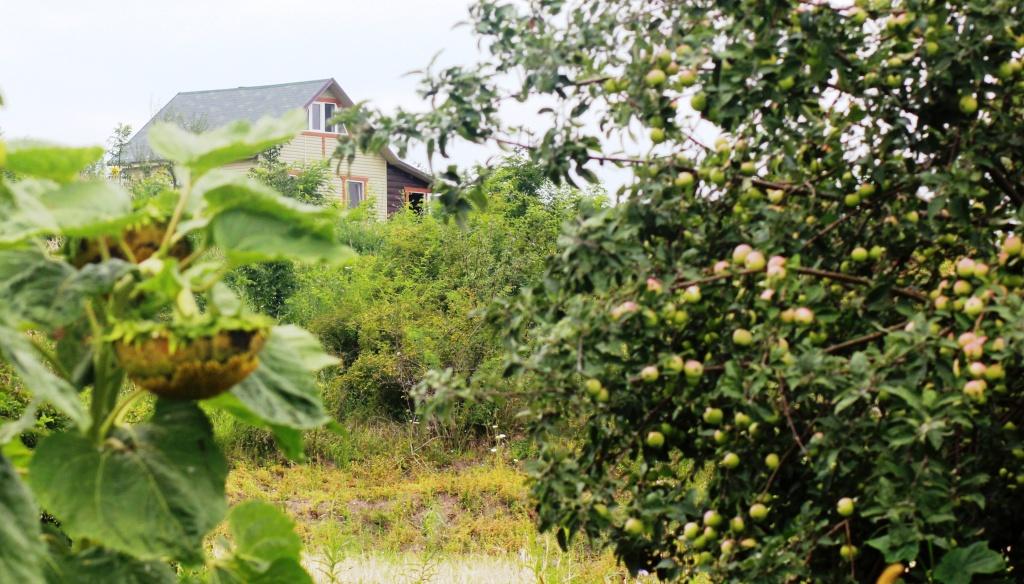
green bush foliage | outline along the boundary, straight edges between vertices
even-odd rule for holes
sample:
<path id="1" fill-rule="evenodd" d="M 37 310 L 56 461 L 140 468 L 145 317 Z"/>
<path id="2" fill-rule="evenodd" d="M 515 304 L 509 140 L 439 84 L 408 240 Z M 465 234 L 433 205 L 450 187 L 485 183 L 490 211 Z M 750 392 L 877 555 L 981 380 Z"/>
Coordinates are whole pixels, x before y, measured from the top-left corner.
<path id="1" fill-rule="evenodd" d="M 342 267 L 301 267 L 297 272 L 298 287 L 287 303 L 286 318 L 313 330 L 332 353 L 341 357 L 345 365 L 337 376 L 327 381 L 329 403 L 335 415 L 342 418 L 355 411 L 407 420 L 413 408 L 408 393 L 430 368 L 451 368 L 497 390 L 509 383 L 501 378 L 498 353 L 502 331 L 486 322 L 479 310 L 496 297 L 516 293 L 522 286 L 533 286 L 554 249 L 561 224 L 577 214 L 582 203 L 600 204 L 600 199 L 569 189 L 556 189 L 522 159 L 512 158 L 485 183 L 488 210 L 472 215 L 462 227 L 438 211 L 421 215 L 406 209 L 386 222 L 378 222 L 357 211 L 342 221 L 342 240 L 361 252 L 359 259 Z M 478 409 L 462 421 L 477 426 L 493 423 L 494 412 Z"/>

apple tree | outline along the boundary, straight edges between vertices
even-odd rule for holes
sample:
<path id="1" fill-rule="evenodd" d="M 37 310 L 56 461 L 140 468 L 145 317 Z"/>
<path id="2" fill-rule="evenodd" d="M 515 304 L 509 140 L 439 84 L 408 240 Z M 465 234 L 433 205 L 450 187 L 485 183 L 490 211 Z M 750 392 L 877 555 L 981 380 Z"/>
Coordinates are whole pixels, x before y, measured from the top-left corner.
<path id="1" fill-rule="evenodd" d="M 263 184 L 220 168 L 286 141 L 306 126 L 302 110 L 281 118 L 232 124 L 199 136 L 166 122 L 151 128 L 152 148 L 175 166 L 181 186 L 136 201 L 118 184 L 80 175 L 103 155 L 103 148 L 67 148 L 31 141 L 0 142 L 0 358 L 32 397 L 23 416 L 0 427 L 0 581 L 25 583 L 130 582 L 176 582 L 175 565 L 186 571 L 204 565 L 205 538 L 226 516 L 233 541 L 197 577 L 212 582 L 313 582 L 300 563 L 300 541 L 287 517 L 273 506 L 252 502 L 228 510 L 225 491 L 228 464 L 216 443 L 207 413 L 212 407 L 272 430 L 285 452 L 295 459 L 302 456 L 301 431 L 328 423 L 315 379 L 316 372 L 335 363 L 312 334 L 249 311 L 222 279 L 233 269 L 258 262 L 279 260 L 334 261 L 352 253 L 336 241 L 334 211 L 290 200 Z M 37 407 L 46 402 L 70 419 L 68 428 L 46 435 L 33 450 L 25 448 L 18 436 L 34 424 Z M 156 397 L 150 417 L 139 424 L 126 421 L 132 404 L 147 394 Z"/>
<path id="2" fill-rule="evenodd" d="M 498 304 L 491 316 L 508 327 L 508 375 L 524 375 L 525 426 L 544 446 L 530 471 L 540 524 L 565 542 L 574 537 L 608 538 L 627 567 L 673 578 L 707 571 L 715 582 L 861 581 L 956 582 L 1010 578 L 1024 567 L 1024 428 L 1024 251 L 1019 226 L 1024 210 L 1024 5 L 1006 0 L 939 2 L 928 0 L 784 1 L 480 0 L 471 10 L 470 25 L 489 54 L 484 64 L 427 70 L 421 91 L 431 109 L 385 116 L 361 106 L 338 116 L 352 132 L 337 145 L 343 158 L 360 146 L 423 144 L 430 155 L 446 157 L 457 142 L 519 147 L 555 181 L 595 181 L 601 166 L 630 174 L 617 206 L 585 213 L 567 227 L 542 284 Z M 440 172 L 435 191 L 456 215 L 472 208 L 483 171 L 451 167 Z M 430 406 L 487 396 L 488 390 L 448 371 L 427 378 L 420 390 Z M 507 102 L 538 106 L 536 121 L 521 125 L 502 121 Z"/>

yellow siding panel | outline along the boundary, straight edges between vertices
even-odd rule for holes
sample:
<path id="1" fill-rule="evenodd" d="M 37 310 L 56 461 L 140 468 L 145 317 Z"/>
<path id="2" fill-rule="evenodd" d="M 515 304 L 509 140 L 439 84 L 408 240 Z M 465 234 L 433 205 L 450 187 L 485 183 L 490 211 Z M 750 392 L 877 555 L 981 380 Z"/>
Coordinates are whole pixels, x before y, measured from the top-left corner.
<path id="1" fill-rule="evenodd" d="M 363 154 L 357 155 L 351 166 L 346 162 L 342 163 L 340 169 L 337 168 L 337 160 L 331 161 L 330 171 L 329 194 L 340 199 L 343 191 L 342 176 L 350 176 L 368 179 L 367 196 L 373 198 L 376 211 L 381 220 L 386 218 L 387 163 L 380 154 Z M 335 147 L 335 139 L 331 137 L 308 135 L 302 134 L 281 148 L 281 160 L 287 164 L 303 165 L 327 159 L 331 156 Z"/>

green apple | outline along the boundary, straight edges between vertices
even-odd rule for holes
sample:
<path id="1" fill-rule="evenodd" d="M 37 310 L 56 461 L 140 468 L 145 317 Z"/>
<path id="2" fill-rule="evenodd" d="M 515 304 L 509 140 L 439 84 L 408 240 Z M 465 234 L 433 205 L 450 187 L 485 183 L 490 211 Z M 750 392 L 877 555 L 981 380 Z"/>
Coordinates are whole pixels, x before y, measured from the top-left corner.
<path id="1" fill-rule="evenodd" d="M 759 522 L 764 520 L 767 516 L 769 511 L 767 507 L 760 503 L 756 503 L 751 505 L 749 509 L 749 515 L 754 521 Z"/>
<path id="2" fill-rule="evenodd" d="M 852 545 L 847 544 L 841 546 L 840 551 L 840 556 L 844 559 L 848 561 L 853 559 L 858 553 L 858 549 Z"/>
<path id="3" fill-rule="evenodd" d="M 963 312 L 970 317 L 977 317 L 984 309 L 985 305 L 983 300 L 977 296 L 973 296 L 965 301 Z"/>
<path id="4" fill-rule="evenodd" d="M 649 71 L 645 78 L 645 83 L 650 87 L 658 87 L 664 84 L 667 78 L 666 74 L 663 70 L 656 68 Z"/>
<path id="5" fill-rule="evenodd" d="M 748 176 L 753 176 L 756 171 L 756 166 L 753 162 L 747 161 L 742 163 L 740 167 L 740 171 L 743 175 Z"/>
<path id="6" fill-rule="evenodd" d="M 693 540 L 699 536 L 700 532 L 700 526 L 695 522 L 689 522 L 684 525 L 683 530 L 683 537 L 688 540 Z"/>
<path id="7" fill-rule="evenodd" d="M 740 328 L 733 331 L 732 338 L 733 343 L 739 346 L 750 346 L 753 342 L 753 337 L 750 331 L 746 329 Z"/>
<path id="8" fill-rule="evenodd" d="M 698 92 L 691 97 L 690 104 L 692 108 L 696 111 L 701 112 L 706 108 L 707 104 L 707 98 L 705 92 Z"/>
<path id="9" fill-rule="evenodd" d="M 904 216 L 905 220 L 913 224 L 919 223 L 919 213 L 916 211 L 908 211 Z"/>
<path id="10" fill-rule="evenodd" d="M 788 76 L 783 78 L 778 81 L 778 88 L 783 91 L 788 91 L 793 88 L 795 84 L 795 80 L 793 76 Z"/>
<path id="11" fill-rule="evenodd" d="M 959 110 L 966 115 L 972 115 L 977 112 L 979 103 L 973 95 L 965 95 L 959 99 Z"/>
<path id="12" fill-rule="evenodd" d="M 727 177 L 724 171 L 718 168 L 715 168 L 710 171 L 709 176 L 710 181 L 716 185 L 721 186 L 725 184 L 727 180 Z"/>
<path id="13" fill-rule="evenodd" d="M 1024 249 L 1024 242 L 1019 236 L 1013 235 L 1009 235 L 1003 242 L 1000 250 L 1011 256 L 1016 256 L 1021 254 Z"/>
<path id="14" fill-rule="evenodd" d="M 689 172 L 681 172 L 674 182 L 675 186 L 682 188 L 688 188 L 692 186 L 695 181 L 693 174 Z"/>
<path id="15" fill-rule="evenodd" d="M 721 542 L 720 547 L 722 554 L 727 555 L 731 554 L 734 549 L 735 545 L 734 540 L 730 539 L 726 539 Z"/>
<path id="16" fill-rule="evenodd" d="M 655 144 L 659 144 L 663 143 L 666 139 L 666 135 L 664 130 L 660 128 L 652 128 L 650 131 L 650 137 L 651 141 Z"/>
<path id="17" fill-rule="evenodd" d="M 713 439 L 715 443 L 721 445 L 727 443 L 730 435 L 727 432 L 720 429 L 716 429 L 713 434 Z"/>
<path id="18" fill-rule="evenodd" d="M 660 432 L 656 431 L 652 431 L 647 434 L 646 441 L 647 446 L 655 449 L 659 449 L 663 447 L 665 440 L 665 436 Z"/>
<path id="19" fill-rule="evenodd" d="M 613 78 L 606 79 L 603 84 L 603 87 L 606 93 L 613 94 L 619 92 L 619 82 Z"/>
<path id="20" fill-rule="evenodd" d="M 593 509 L 597 515 L 607 520 L 610 516 L 609 508 L 606 505 L 598 503 L 598 504 L 593 505 Z"/>
<path id="21" fill-rule="evenodd" d="M 851 252 L 850 256 L 853 261 L 860 262 L 865 262 L 869 258 L 869 254 L 868 250 L 863 247 L 858 246 Z"/>
<path id="22" fill-rule="evenodd" d="M 724 415 L 722 409 L 709 407 L 704 412 L 702 418 L 705 423 L 713 425 L 718 425 L 723 421 Z"/>
<path id="23" fill-rule="evenodd" d="M 879 260 L 885 254 L 886 248 L 882 246 L 876 245 L 869 250 L 869 255 L 872 260 Z"/>
<path id="24" fill-rule="evenodd" d="M 686 361 L 684 365 L 684 370 L 685 376 L 689 379 L 694 380 L 698 379 L 702 376 L 704 368 L 702 363 L 699 361 L 690 359 Z"/>
<path id="25" fill-rule="evenodd" d="M 855 504 L 853 499 L 849 497 L 844 497 L 838 500 L 836 508 L 839 515 L 846 517 L 851 516 L 854 512 L 855 508 Z"/>
<path id="26" fill-rule="evenodd" d="M 732 259 L 733 263 L 738 264 L 744 263 L 746 258 L 754 249 L 748 244 L 740 244 L 735 247 L 732 254 Z"/>
<path id="27" fill-rule="evenodd" d="M 685 87 L 689 87 L 695 84 L 697 80 L 697 72 L 692 69 L 687 69 L 681 71 L 678 76 L 679 82 L 681 86 Z"/>
<path id="28" fill-rule="evenodd" d="M 631 517 L 632 518 L 627 519 L 623 528 L 626 533 L 632 536 L 636 536 L 642 534 L 645 529 L 644 523 L 640 519 Z"/>
<path id="29" fill-rule="evenodd" d="M 667 370 L 674 375 L 677 375 L 683 371 L 685 365 L 681 356 L 673 355 L 666 359 L 665 366 L 666 370 Z"/>
<path id="30" fill-rule="evenodd" d="M 985 380 L 979 379 L 975 379 L 967 382 L 964 386 L 963 391 L 966 396 L 976 401 L 983 401 L 985 396 L 985 392 L 987 389 L 987 384 Z"/>
<path id="31" fill-rule="evenodd" d="M 759 271 L 764 269 L 766 265 L 766 258 L 761 252 L 754 250 L 749 253 L 744 260 L 744 267 L 749 270 Z"/>
<path id="32" fill-rule="evenodd" d="M 740 516 L 736 516 L 730 520 L 729 526 L 731 531 L 735 533 L 742 533 L 745 529 L 745 523 L 744 519 Z"/>
<path id="33" fill-rule="evenodd" d="M 660 375 L 660 373 L 657 367 L 652 365 L 650 365 L 643 368 L 640 373 L 640 377 L 643 381 L 647 383 L 651 383 L 657 381 Z"/>
<path id="34" fill-rule="evenodd" d="M 805 307 L 799 307 L 794 312 L 794 321 L 798 324 L 806 326 L 812 324 L 815 318 L 813 311 Z"/>
<path id="35" fill-rule="evenodd" d="M 737 454 L 730 452 L 722 458 L 721 464 L 724 468 L 733 469 L 739 466 L 740 460 Z"/>
<path id="36" fill-rule="evenodd" d="M 723 520 L 722 516 L 715 510 L 709 510 L 704 513 L 703 518 L 703 522 L 705 526 L 714 528 L 720 526 Z"/>
<path id="37" fill-rule="evenodd" d="M 932 56 L 936 55 L 940 51 L 940 46 L 937 42 L 933 41 L 928 41 L 924 43 L 924 48 L 927 55 Z"/>
<path id="38" fill-rule="evenodd" d="M 854 193 L 850 193 L 852 194 L 847 194 L 844 198 L 844 204 L 849 207 L 853 207 L 859 205 L 861 201 L 860 196 Z"/>
<path id="39" fill-rule="evenodd" d="M 683 296 L 683 300 L 689 303 L 697 303 L 701 301 L 702 296 L 700 287 L 696 285 L 691 285 L 684 290 Z"/>
<path id="40" fill-rule="evenodd" d="M 599 380 L 591 378 L 587 380 L 584 385 L 587 392 L 592 396 L 597 396 L 603 388 L 602 384 Z"/>
<path id="41" fill-rule="evenodd" d="M 780 461 L 780 457 L 774 453 L 769 453 L 765 458 L 765 464 L 769 469 L 773 470 L 779 467 Z"/>
<path id="42" fill-rule="evenodd" d="M 749 415 L 742 412 L 737 412 L 734 416 L 734 421 L 735 425 L 739 428 L 745 428 L 749 426 L 752 421 Z"/>
<path id="43" fill-rule="evenodd" d="M 958 296 L 966 296 L 970 294 L 973 290 L 973 286 L 968 282 L 964 280 L 957 280 L 954 284 L 953 288 L 953 292 Z"/>
<path id="44" fill-rule="evenodd" d="M 956 264 L 956 274 L 962 277 L 971 277 L 974 272 L 975 263 L 973 259 L 965 257 L 958 260 Z"/>
<path id="45" fill-rule="evenodd" d="M 785 191 L 778 189 L 769 189 L 767 192 L 767 197 L 770 203 L 777 204 L 781 203 L 785 195 Z"/>

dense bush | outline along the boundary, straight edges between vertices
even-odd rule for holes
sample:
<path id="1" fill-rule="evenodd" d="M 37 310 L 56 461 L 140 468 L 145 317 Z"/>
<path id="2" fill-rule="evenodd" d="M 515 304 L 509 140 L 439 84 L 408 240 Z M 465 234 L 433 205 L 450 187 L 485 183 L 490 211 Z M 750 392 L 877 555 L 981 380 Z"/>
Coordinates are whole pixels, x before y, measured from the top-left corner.
<path id="1" fill-rule="evenodd" d="M 541 377 L 528 421 L 540 439 L 570 431 L 576 439 L 568 449 L 550 438 L 532 472 L 541 525 L 565 540 L 576 534 L 610 534 L 627 566 L 671 577 L 709 571 L 714 582 L 878 581 L 949 582 L 1017 580 L 1024 563 L 1021 426 L 1024 422 L 1024 263 L 1018 225 L 1024 213 L 1024 101 L 1022 9 L 1020 1 L 858 0 L 854 2 L 557 0 L 522 4 L 482 0 L 472 7 L 472 26 L 490 56 L 479 65 L 428 72 L 422 88 L 433 110 L 385 116 L 348 109 L 339 118 L 353 131 L 340 141 L 339 154 L 349 157 L 360 144 L 418 141 L 444 155 L 457 139 L 505 144 L 522 135 L 530 156 L 552 180 L 594 179 L 596 164 L 613 162 L 634 170 L 620 206 L 582 216 L 567 234 L 541 285 L 505 303 L 495 317 L 512 329 L 508 370 Z M 443 201 L 464 213 L 479 194 L 471 176 L 451 167 L 443 176 Z M 535 131 L 502 121 L 502 104 L 512 100 L 540 104 L 547 125 Z M 444 395 L 471 395 L 455 375 L 438 374 L 427 387 Z M 715 468 L 707 483 L 692 482 L 689 468 Z"/>
<path id="2" fill-rule="evenodd" d="M 447 219 L 441 211 L 420 215 L 411 210 L 402 211 L 386 222 L 377 222 L 364 213 L 354 213 L 342 222 L 342 240 L 362 253 L 352 264 L 339 268 L 309 267 L 298 269 L 298 288 L 288 301 L 286 317 L 315 331 L 329 350 L 342 358 L 346 366 L 328 383 L 328 399 L 339 417 L 356 410 L 406 420 L 412 407 L 408 394 L 429 368 L 450 368 L 497 387 L 509 383 L 501 379 L 497 356 L 502 332 L 486 322 L 476 311 L 498 296 L 516 293 L 522 287 L 535 285 L 546 261 L 554 252 L 560 225 L 577 214 L 581 201 L 593 199 L 568 189 L 556 189 L 537 175 L 536 168 L 513 157 L 484 186 L 489 205 L 485 212 L 472 215 L 463 227 Z M 480 425 L 494 422 L 491 414 L 479 409 L 465 418 L 464 423 Z"/>

